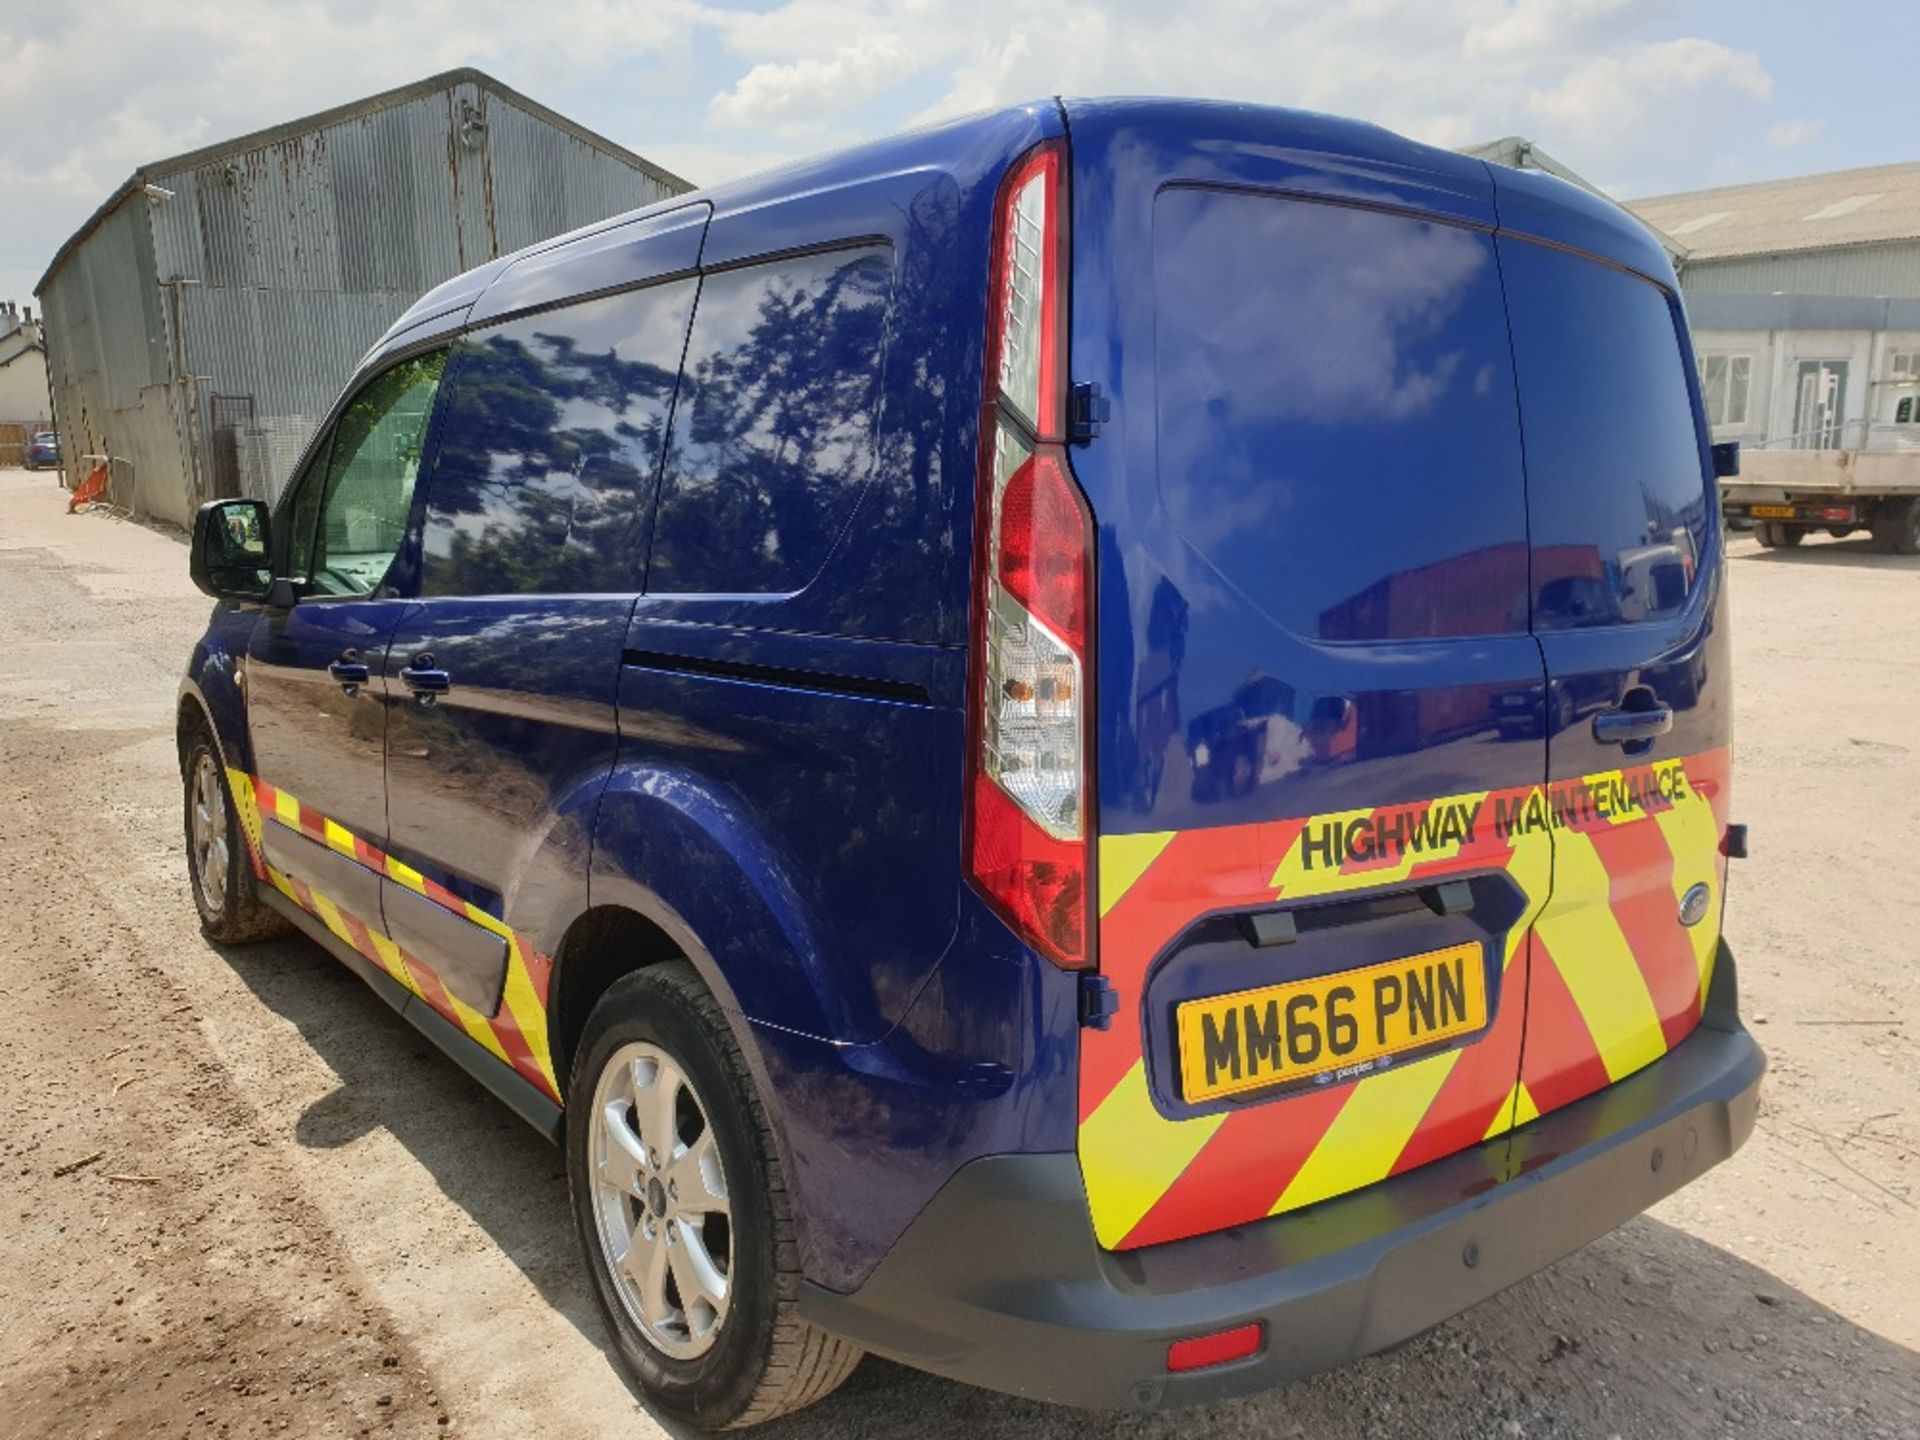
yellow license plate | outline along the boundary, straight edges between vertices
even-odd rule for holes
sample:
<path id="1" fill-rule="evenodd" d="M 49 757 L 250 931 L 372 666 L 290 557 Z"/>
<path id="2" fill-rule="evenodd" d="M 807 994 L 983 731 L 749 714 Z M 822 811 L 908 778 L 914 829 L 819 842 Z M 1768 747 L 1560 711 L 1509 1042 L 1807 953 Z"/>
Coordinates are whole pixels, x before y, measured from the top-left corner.
<path id="1" fill-rule="evenodd" d="M 1767 505 L 1757 504 L 1750 507 L 1750 514 L 1756 518 L 1775 519 L 1793 519 L 1796 512 L 1792 505 Z"/>
<path id="2" fill-rule="evenodd" d="M 1486 1024 L 1485 978 L 1481 944 L 1468 942 L 1359 969 L 1182 1003 L 1175 1012 L 1184 1098 L 1191 1103 L 1358 1066 L 1398 1052 L 1423 1047 L 1478 1030 Z"/>

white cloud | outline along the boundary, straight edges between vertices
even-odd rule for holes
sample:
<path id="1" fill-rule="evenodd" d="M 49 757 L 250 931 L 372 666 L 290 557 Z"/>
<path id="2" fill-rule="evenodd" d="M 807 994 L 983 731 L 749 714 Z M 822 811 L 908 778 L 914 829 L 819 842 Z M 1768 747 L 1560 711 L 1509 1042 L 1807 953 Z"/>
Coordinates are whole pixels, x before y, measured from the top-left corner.
<path id="1" fill-rule="evenodd" d="M 10 0 L 0 21 L 0 191 L 29 215 L 0 232 L 0 295 L 20 293 L 57 244 L 136 164 L 468 63 L 701 182 L 983 106 L 1057 94 L 1196 94 L 1359 115 L 1429 142 L 1451 145 L 1523 132 L 1578 170 L 1641 190 L 1683 188 L 1775 126 L 1774 144 L 1806 143 L 1812 125 L 1767 113 L 1772 78 L 1759 56 L 1710 37 L 1675 34 L 1670 8 L 1650 0 L 1185 0 L 779 0 L 758 11 L 723 8 L 719 0 L 412 0 L 398 6 L 370 0 L 177 0 L 159 7 L 142 0 Z"/>
<path id="2" fill-rule="evenodd" d="M 897 81 L 910 66 L 910 52 L 894 34 L 881 33 L 841 47 L 826 57 L 807 56 L 787 62 L 765 62 L 755 65 L 734 86 L 714 97 L 709 112 L 719 124 L 744 128 L 759 125 L 781 125 L 798 119 L 814 122 L 837 106 L 848 106 Z"/>
<path id="3" fill-rule="evenodd" d="M 1767 135 L 1768 144 L 1776 147 L 1785 148 L 1803 145 L 1817 138 L 1825 130 L 1825 120 L 1816 118 L 1799 118 L 1778 123 L 1771 127 Z"/>

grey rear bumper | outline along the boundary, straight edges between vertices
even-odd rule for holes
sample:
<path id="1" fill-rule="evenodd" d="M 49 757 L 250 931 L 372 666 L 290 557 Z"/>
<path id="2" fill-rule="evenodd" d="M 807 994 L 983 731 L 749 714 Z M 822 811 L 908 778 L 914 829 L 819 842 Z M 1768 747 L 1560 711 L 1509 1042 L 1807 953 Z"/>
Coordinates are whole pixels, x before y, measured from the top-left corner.
<path id="1" fill-rule="evenodd" d="M 1518 1132 L 1352 1194 L 1258 1224 L 1124 1254 L 1101 1251 L 1092 1232 L 1077 1159 L 1072 1153 L 995 1156 L 957 1171 L 859 1291 L 847 1296 L 808 1285 L 800 1297 L 805 1318 L 882 1355 L 958 1380 L 1039 1399 L 1093 1407 L 1147 1408 L 1203 1402 L 1266 1388 L 1391 1347 L 1513 1284 L 1626 1222 L 1732 1154 L 1752 1131 L 1765 1058 L 1738 1020 L 1733 960 L 1723 946 L 1705 1018 L 1697 1031 L 1657 1063 Z M 1263 1321 L 1261 1353 L 1218 1368 L 1170 1376 L 1166 1368 L 1168 1342 Z"/>

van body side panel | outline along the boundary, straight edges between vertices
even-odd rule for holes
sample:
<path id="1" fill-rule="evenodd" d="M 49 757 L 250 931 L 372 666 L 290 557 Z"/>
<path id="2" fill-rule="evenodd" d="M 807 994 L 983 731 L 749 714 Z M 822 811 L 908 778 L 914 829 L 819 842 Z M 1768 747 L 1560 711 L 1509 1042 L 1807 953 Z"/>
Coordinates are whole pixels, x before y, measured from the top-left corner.
<path id="1" fill-rule="evenodd" d="M 1230 105 L 1069 103 L 1073 150 L 1072 379 L 1099 386 L 1111 419 L 1071 460 L 1096 516 L 1100 966 L 1121 1001 L 1112 1029 L 1083 1033 L 1077 1142 L 1097 1239 L 1109 1249 L 1138 1248 L 1294 1210 L 1501 1134 L 1511 1123 L 1524 1017 L 1529 927 L 1550 886 L 1550 840 L 1499 823 L 1546 775 L 1543 671 L 1527 622 L 1528 535 L 1515 399 L 1485 167 L 1415 147 L 1372 127 Z M 1450 957 L 1476 1022 L 1435 1042 L 1391 1046 L 1363 1060 L 1213 1094 L 1190 1083 L 1270 1061 L 1291 1014 L 1261 992 L 1434 954 Z M 1189 1006 L 1245 992 L 1215 1075 L 1196 1060 Z M 1256 944 L 1244 917 L 1279 910 L 1298 928 L 1290 944 Z M 1279 1043 L 1304 1055 L 1321 1042 L 1302 1035 Z M 1386 1044 L 1384 1008 L 1368 1048 Z"/>

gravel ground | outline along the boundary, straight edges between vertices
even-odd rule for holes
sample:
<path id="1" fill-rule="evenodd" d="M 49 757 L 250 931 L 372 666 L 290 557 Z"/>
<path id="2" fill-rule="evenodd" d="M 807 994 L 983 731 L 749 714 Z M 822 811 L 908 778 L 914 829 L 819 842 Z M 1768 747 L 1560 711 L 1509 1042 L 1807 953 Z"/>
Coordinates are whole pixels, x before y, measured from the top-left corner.
<path id="1" fill-rule="evenodd" d="M 171 720 L 178 674 L 209 607 L 189 586 L 180 538 L 100 513 L 69 518 L 50 478 L 0 471 L 0 936 L 0 1105 L 0 1434 L 15 1436 L 335 1435 L 604 1437 L 666 1434 L 613 1372 L 574 1257 L 558 1157 L 312 945 L 298 939 L 221 952 L 201 939 L 185 884 Z M 773 1437 L 920 1436 L 1624 1437 L 1920 1436 L 1920 974 L 1920 895 L 1910 878 L 1920 816 L 1920 565 L 1847 540 L 1765 553 L 1744 537 L 1732 544 L 1739 705 L 1736 815 L 1753 826 L 1755 855 L 1735 872 L 1730 925 L 1751 1017 L 1773 1060 L 1757 1134 L 1741 1155 L 1647 1217 L 1397 1352 L 1260 1398 L 1144 1419 L 1072 1412 L 1005 1399 L 869 1360 L 837 1397 L 762 1433 Z"/>

